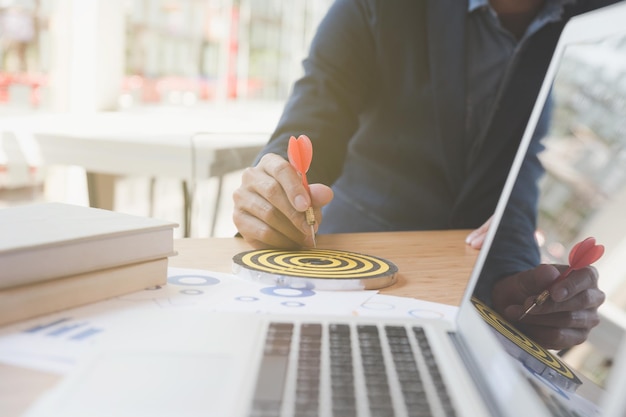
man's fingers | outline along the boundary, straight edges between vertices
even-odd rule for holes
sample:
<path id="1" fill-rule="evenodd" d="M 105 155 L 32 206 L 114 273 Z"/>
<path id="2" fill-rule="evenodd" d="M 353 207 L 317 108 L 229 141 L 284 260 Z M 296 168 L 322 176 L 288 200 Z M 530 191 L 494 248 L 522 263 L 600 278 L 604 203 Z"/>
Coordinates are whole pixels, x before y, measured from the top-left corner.
<path id="1" fill-rule="evenodd" d="M 578 294 L 592 288 L 597 288 L 598 274 L 596 268 L 590 266 L 582 269 L 573 271 L 564 279 L 554 284 L 550 289 L 552 300 L 559 302 L 564 301 L 576 296 Z"/>
<path id="2" fill-rule="evenodd" d="M 233 213 L 233 221 L 240 233 L 249 241 L 257 240 L 278 247 L 293 247 L 295 242 L 299 245 L 306 245 L 306 236 L 302 229 L 306 223 L 303 212 L 302 214 L 291 207 L 292 218 L 287 218 L 279 209 L 256 192 L 252 192 L 245 188 L 239 188 L 232 194 L 235 202 L 235 209 Z M 301 227 L 297 228 L 292 224 L 299 221 Z M 309 229 L 305 228 L 309 235 Z"/>
<path id="3" fill-rule="evenodd" d="M 323 184 L 311 184 L 310 187 L 312 202 L 314 209 L 315 216 L 316 222 L 316 231 L 322 221 L 322 207 L 328 204 L 333 198 L 334 194 L 331 188 Z"/>
<path id="4" fill-rule="evenodd" d="M 310 190 L 312 201 L 313 207 L 322 207 L 326 205 L 333 199 L 334 195 L 332 189 L 324 184 L 310 184 Z"/>
<path id="5" fill-rule="evenodd" d="M 526 316 L 523 321 L 516 324 L 524 334 L 547 349 L 554 349 L 558 350 L 570 347 L 581 343 L 585 341 L 593 327 L 599 323 L 597 312 L 593 311 L 580 311 L 537 316 Z M 504 313 L 510 320 L 514 320 L 521 315 L 522 311 L 521 306 L 512 306 Z"/>
<path id="6" fill-rule="evenodd" d="M 535 325 L 550 327 L 577 328 L 582 329 L 590 329 L 599 324 L 599 316 L 595 307 L 589 309 L 585 309 L 570 311 L 562 311 L 546 314 L 528 314 L 521 322 L 524 326 Z M 505 317 L 513 322 L 519 318 L 524 310 L 521 306 L 510 306 L 505 312 Z"/>
<path id="7" fill-rule="evenodd" d="M 583 310 L 597 308 L 605 301 L 606 295 L 600 290 L 596 288 L 593 288 L 580 292 L 573 297 L 561 302 L 555 302 L 549 299 L 541 305 L 534 308 L 528 315 L 540 315 L 561 312 Z M 534 297 L 529 297 L 523 307 L 528 308 L 534 300 Z"/>
<path id="8" fill-rule="evenodd" d="M 297 172 L 288 161 L 277 155 L 271 154 L 267 154 L 261 160 L 258 166 L 262 168 L 269 177 L 273 178 L 276 182 L 273 186 L 278 185 L 280 190 L 269 189 L 273 193 L 275 192 L 285 196 L 293 208 L 300 212 L 305 211 L 311 204 L 311 198 L 303 184 L 301 179 Z M 268 200 L 273 201 L 268 194 Z"/>
<path id="9" fill-rule="evenodd" d="M 317 224 L 321 222 L 321 207 L 334 198 L 331 188 L 321 184 L 311 184 L 309 193 L 304 186 L 301 178 L 291 164 L 279 155 L 269 154 L 263 156 L 257 165 L 246 169 L 242 175 L 242 184 L 233 194 L 234 207 L 233 220 L 240 234 L 255 247 L 282 247 L 286 248 L 314 246 L 310 226 L 306 220 L 305 211 L 313 205 Z"/>
<path id="10" fill-rule="evenodd" d="M 517 275 L 519 280 L 519 284 L 525 297 L 537 295 L 544 291 L 547 288 L 559 277 L 560 273 L 558 269 L 555 266 L 546 264 L 542 264 L 528 271 L 525 271 Z"/>
<path id="11" fill-rule="evenodd" d="M 287 190 L 291 189 L 292 198 L 296 200 L 295 204 L 299 204 L 306 209 L 310 203 L 310 199 L 300 203 L 300 199 L 292 195 L 299 190 L 305 191 L 301 181 L 289 163 L 277 155 L 267 154 L 256 167 L 246 169 L 242 176 L 242 187 L 236 190 L 233 196 L 236 210 L 247 212 L 265 222 L 282 233 L 297 241 L 303 239 L 297 235 L 310 233 L 310 228 L 306 222 L 303 212 L 298 210 L 290 200 Z"/>
<path id="12" fill-rule="evenodd" d="M 528 326 L 523 329 L 525 334 L 543 347 L 547 349 L 559 350 L 571 347 L 579 344 L 585 341 L 589 334 L 590 329 L 567 328 L 563 328 L 536 326 Z"/>
<path id="13" fill-rule="evenodd" d="M 535 268 L 504 278 L 495 284 L 492 293 L 494 308 L 531 338 L 548 349 L 559 349 L 572 346 L 585 340 L 591 329 L 599 323 L 598 308 L 605 300 L 605 294 L 597 287 L 598 275 L 596 270 L 591 267 L 572 272 L 568 277 L 556 283 L 561 274 L 567 267 L 542 264 Z M 538 296 L 547 288 L 551 294 L 542 304 L 538 305 L 521 320 L 522 314 L 531 306 Z"/>
<path id="14" fill-rule="evenodd" d="M 321 222 L 321 212 L 320 207 L 328 203 L 333 197 L 331 188 L 321 184 L 310 184 L 310 195 L 303 185 L 300 177 L 291 165 L 278 155 L 266 155 L 267 160 L 262 160 L 262 167 L 269 181 L 259 181 L 256 185 L 258 192 L 283 214 L 286 219 L 307 238 L 307 246 L 312 246 L 312 239 L 309 225 L 306 220 L 304 212 L 312 205 L 315 209 L 315 216 L 317 225 Z M 287 233 L 292 238 L 296 238 L 286 230 L 281 229 L 282 233 Z"/>
<path id="15" fill-rule="evenodd" d="M 298 248 L 302 246 L 302 241 L 296 241 L 281 233 L 256 217 L 245 212 L 241 212 L 238 217 L 237 223 L 237 228 L 246 241 L 250 243 L 255 249 L 261 249 L 273 247 L 286 248 Z"/>
<path id="16" fill-rule="evenodd" d="M 484 223 L 478 228 L 472 231 L 466 238 L 466 243 L 471 247 L 475 249 L 481 249 L 483 243 L 488 231 L 492 220 L 493 215 Z"/>

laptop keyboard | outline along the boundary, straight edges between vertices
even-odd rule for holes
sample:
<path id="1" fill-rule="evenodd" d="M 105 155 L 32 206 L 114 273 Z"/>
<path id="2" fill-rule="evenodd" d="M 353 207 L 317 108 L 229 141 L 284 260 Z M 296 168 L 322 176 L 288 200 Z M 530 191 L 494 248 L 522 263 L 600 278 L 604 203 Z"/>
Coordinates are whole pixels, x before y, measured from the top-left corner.
<path id="1" fill-rule="evenodd" d="M 338 417 L 357 417 L 363 415 L 374 417 L 456 415 L 442 377 L 423 329 L 415 326 L 409 330 L 401 326 L 389 326 L 305 323 L 298 325 L 290 323 L 270 323 L 268 330 L 255 393 L 248 417 L 278 417 L 282 416 L 307 417 L 329 416 Z"/>

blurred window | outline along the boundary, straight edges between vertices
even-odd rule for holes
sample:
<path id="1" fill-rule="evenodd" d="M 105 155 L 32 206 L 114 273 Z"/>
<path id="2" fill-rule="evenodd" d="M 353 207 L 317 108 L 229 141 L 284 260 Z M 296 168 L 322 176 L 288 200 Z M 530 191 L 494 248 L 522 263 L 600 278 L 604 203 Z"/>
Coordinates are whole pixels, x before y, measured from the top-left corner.
<path id="1" fill-rule="evenodd" d="M 48 68 L 49 42 L 48 23 L 52 0 L 0 0 L 0 106 L 14 106 L 26 108 L 38 108 L 42 103 L 42 90 L 46 87 Z"/>
<path id="2" fill-rule="evenodd" d="M 218 99 L 251 99 L 284 100 L 296 78 L 302 74 L 301 63 L 319 21 L 326 12 L 332 0 L 292 0 L 288 2 L 271 0 L 128 0 L 126 22 L 126 79 L 123 89 L 123 105 L 131 106 L 143 103 L 160 103 L 190 105 L 203 101 Z"/>

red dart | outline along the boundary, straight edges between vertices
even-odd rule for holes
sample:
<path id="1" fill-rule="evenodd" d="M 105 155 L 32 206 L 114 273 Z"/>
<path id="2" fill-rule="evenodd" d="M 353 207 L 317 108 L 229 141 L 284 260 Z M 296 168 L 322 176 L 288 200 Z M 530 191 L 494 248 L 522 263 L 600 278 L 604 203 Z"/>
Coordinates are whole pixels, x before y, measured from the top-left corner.
<path id="1" fill-rule="evenodd" d="M 291 164 L 301 176 L 302 182 L 306 190 L 310 193 L 309 185 L 306 177 L 306 173 L 311 165 L 313 150 L 311 140 L 305 135 L 300 135 L 297 139 L 293 136 L 291 136 L 288 144 L 288 158 Z M 309 207 L 305 213 L 307 223 L 310 227 L 313 240 L 314 247 L 316 247 L 315 230 L 314 226 L 316 222 L 314 214 L 313 207 Z"/>
<path id="2" fill-rule="evenodd" d="M 569 262 L 570 264 L 567 270 L 563 273 L 551 284 L 549 288 L 543 291 L 540 295 L 536 297 L 533 303 L 521 316 L 519 320 L 523 319 L 533 308 L 544 303 L 550 295 L 550 287 L 566 278 L 572 271 L 582 269 L 597 261 L 603 254 L 605 249 L 603 245 L 596 244 L 596 239 L 592 237 L 589 237 L 584 240 L 576 244 L 571 250 L 569 256 Z"/>
<path id="3" fill-rule="evenodd" d="M 310 139 L 305 135 L 300 135 L 297 139 L 293 136 L 290 137 L 288 148 L 288 157 L 291 164 L 301 175 L 303 184 L 308 192 L 309 186 L 306 177 L 306 173 L 311 165 L 313 151 Z"/>
<path id="4" fill-rule="evenodd" d="M 569 257 L 569 261 L 570 265 L 563 275 L 568 275 L 571 271 L 581 269 L 586 267 L 597 261 L 603 254 L 605 249 L 603 245 L 596 245 L 596 239 L 592 237 L 588 237 L 574 246 L 570 252 Z"/>

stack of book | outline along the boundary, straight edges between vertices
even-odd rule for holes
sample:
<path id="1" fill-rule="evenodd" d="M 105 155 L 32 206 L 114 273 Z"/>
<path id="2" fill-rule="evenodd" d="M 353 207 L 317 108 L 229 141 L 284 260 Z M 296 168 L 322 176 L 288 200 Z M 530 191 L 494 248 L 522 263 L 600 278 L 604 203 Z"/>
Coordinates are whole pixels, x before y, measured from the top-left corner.
<path id="1" fill-rule="evenodd" d="M 100 209 L 60 203 L 38 203 L 0 209 L 0 326 L 9 323 L 113 297 L 166 283 L 168 258 L 175 254 L 173 244 L 173 230 L 178 224 L 169 221 L 132 215 Z"/>

